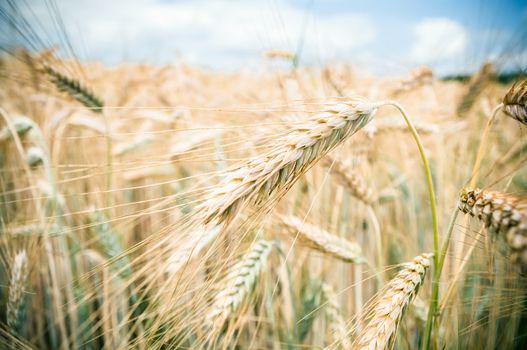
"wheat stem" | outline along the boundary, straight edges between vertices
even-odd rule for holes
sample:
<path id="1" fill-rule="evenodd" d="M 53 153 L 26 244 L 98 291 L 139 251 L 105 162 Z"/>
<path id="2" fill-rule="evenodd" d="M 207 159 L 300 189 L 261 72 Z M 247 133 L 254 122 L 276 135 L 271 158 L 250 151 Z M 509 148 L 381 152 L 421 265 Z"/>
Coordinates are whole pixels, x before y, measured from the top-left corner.
<path id="1" fill-rule="evenodd" d="M 450 241 L 454 226 L 459 212 L 456 207 L 453 213 L 448 227 L 447 233 L 442 246 L 440 259 L 439 264 L 434 274 L 432 284 L 434 286 L 438 286 L 437 290 L 439 290 L 440 279 Z M 437 317 L 440 315 L 439 308 L 439 304 L 436 307 L 434 318 L 435 316 L 434 329 L 434 333 L 438 335 L 439 326 Z M 440 293 L 436 292 L 435 298 L 439 300 L 439 294 Z"/>
<path id="2" fill-rule="evenodd" d="M 399 110 L 405 120 L 410 131 L 417 145 L 421 159 L 423 163 L 425 170 L 428 189 L 429 194 L 431 214 L 433 227 L 434 257 L 434 267 L 437 268 L 439 261 L 439 235 L 435 193 L 432 175 L 428 160 L 420 138 L 412 122 L 408 117 L 401 105 L 394 101 L 385 101 L 383 105 L 391 105 Z M 429 344 L 432 326 L 433 316 L 437 308 L 439 293 L 438 286 L 433 285 L 433 296 L 430 304 L 429 315 L 427 321 L 425 337 L 425 349 L 429 349 Z"/>

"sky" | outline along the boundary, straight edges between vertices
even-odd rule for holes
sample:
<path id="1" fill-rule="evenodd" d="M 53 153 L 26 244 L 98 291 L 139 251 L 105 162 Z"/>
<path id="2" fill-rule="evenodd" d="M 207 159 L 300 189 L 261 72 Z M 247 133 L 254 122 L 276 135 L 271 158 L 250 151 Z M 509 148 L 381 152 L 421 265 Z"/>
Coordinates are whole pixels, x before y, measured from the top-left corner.
<path id="1" fill-rule="evenodd" d="M 429 65 L 439 74 L 455 74 L 472 72 L 487 60 L 496 60 L 502 70 L 525 69 L 527 64 L 527 1 L 509 1 L 457 0 L 429 1 L 401 0 L 396 1 L 312 0 L 56 0 L 50 3 L 56 6 L 63 22 L 77 57 L 82 59 L 99 60 L 111 65 L 127 61 L 160 64 L 182 61 L 218 70 L 231 70 L 262 67 L 270 63 L 263 58 L 264 51 L 279 49 L 299 53 L 301 65 L 321 65 L 339 63 L 348 63 L 378 74 L 397 74 L 421 65 Z M 22 13 L 44 42 L 54 44 L 62 42 L 49 10 L 50 0 L 25 0 L 19 6 Z M 4 20 L 0 27 L 9 36 L 1 38 L 0 45 L 5 46 L 16 40 Z"/>

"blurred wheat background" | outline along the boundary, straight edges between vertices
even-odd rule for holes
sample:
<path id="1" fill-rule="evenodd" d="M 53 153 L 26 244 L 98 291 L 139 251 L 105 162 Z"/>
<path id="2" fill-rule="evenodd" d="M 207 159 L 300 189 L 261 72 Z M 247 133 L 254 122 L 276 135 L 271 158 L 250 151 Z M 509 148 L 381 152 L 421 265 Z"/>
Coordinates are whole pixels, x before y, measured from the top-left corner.
<path id="1" fill-rule="evenodd" d="M 111 65 L 61 54 L 64 47 L 49 45 L 35 18 L 21 16 L 16 3 L 9 0 L 0 14 L 23 38 L 26 45 L 6 46 L 0 61 L 0 240 L 0 347 L 7 349 L 520 349 L 526 348 L 527 188 L 526 156 L 527 88 L 521 65 L 512 70 L 506 49 L 498 59 L 482 63 L 463 76 L 438 76 L 432 67 L 415 67 L 397 75 L 375 76 L 349 64 L 303 65 L 298 52 L 274 48 L 263 53 L 261 69 L 213 70 L 183 61 L 167 64 L 123 63 Z M 525 30 L 512 37 L 511 46 L 525 48 Z M 60 18 L 53 2 L 48 2 L 51 14 Z"/>

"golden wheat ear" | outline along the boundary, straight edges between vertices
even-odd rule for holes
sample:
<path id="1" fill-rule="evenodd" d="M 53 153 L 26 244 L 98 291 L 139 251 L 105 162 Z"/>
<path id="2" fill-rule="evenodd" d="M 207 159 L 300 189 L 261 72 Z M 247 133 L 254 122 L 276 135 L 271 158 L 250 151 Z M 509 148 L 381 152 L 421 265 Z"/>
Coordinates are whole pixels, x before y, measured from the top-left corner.
<path id="1" fill-rule="evenodd" d="M 521 267 L 524 271 L 527 270 L 527 202 L 524 198 L 508 195 L 502 192 L 478 189 L 476 188 L 466 188 L 461 191 L 460 198 L 459 208 L 462 212 L 478 218 L 484 225 L 491 228 L 498 234 L 502 235 L 511 250 L 511 259 Z"/>
<path id="2" fill-rule="evenodd" d="M 485 63 L 471 78 L 468 85 L 466 92 L 462 97 L 456 111 L 458 116 L 462 117 L 469 112 L 483 91 L 488 85 L 496 75 L 495 69 L 493 63 Z"/>
<path id="3" fill-rule="evenodd" d="M 210 310 L 206 316 L 206 324 L 213 327 L 221 326 L 225 321 L 234 316 L 248 299 L 253 291 L 258 279 L 260 275 L 267 267 L 267 260 L 274 246 L 274 241 L 259 240 L 253 244 L 247 252 L 243 256 L 228 272 L 223 282 L 223 289 L 215 295 Z"/>
<path id="4" fill-rule="evenodd" d="M 21 314 L 24 302 L 24 290 L 28 277 L 28 264 L 26 251 L 22 250 L 15 255 L 13 262 L 9 284 L 8 302 L 6 308 L 6 322 L 9 328 L 15 332 L 20 328 Z"/>
<path id="5" fill-rule="evenodd" d="M 329 328 L 331 332 L 332 340 L 344 350 L 348 350 L 351 349 L 351 344 L 346 327 L 346 323 L 342 314 L 342 307 L 337 300 L 337 296 L 332 287 L 332 286 L 326 283 L 322 283 L 322 294 L 324 302 L 324 307 L 326 318 L 329 324 Z"/>
<path id="6" fill-rule="evenodd" d="M 54 84 L 58 90 L 65 93 L 82 104 L 86 107 L 97 113 L 102 113 L 104 105 L 103 100 L 80 82 L 61 73 L 49 66 L 45 66 L 44 71 L 49 77 L 50 82 Z"/>
<path id="7" fill-rule="evenodd" d="M 416 257 L 388 283 L 383 293 L 376 303 L 369 322 L 365 328 L 359 334 L 353 348 L 358 349 L 378 350 L 390 348 L 398 329 L 401 320 L 407 308 L 415 298 L 424 280 L 427 270 L 431 264 L 432 254 L 425 253 Z"/>
<path id="8" fill-rule="evenodd" d="M 323 161 L 323 164 L 330 169 L 330 172 L 339 184 L 348 189 L 353 196 L 367 205 L 371 205 L 376 199 L 371 188 L 367 186 L 363 178 L 356 172 L 347 170 L 348 167 L 342 162 L 330 156 L 326 156 Z"/>
<path id="9" fill-rule="evenodd" d="M 240 164 L 238 168 L 224 174 L 225 180 L 209 193 L 206 200 L 199 206 L 205 225 L 213 221 L 219 224 L 228 222 L 234 218 L 240 209 L 248 203 L 261 204 L 271 199 L 279 199 L 296 181 L 303 174 L 321 158 L 346 140 L 369 122 L 376 113 L 378 106 L 356 97 L 345 102 L 326 106 L 324 110 L 296 126 L 289 133 L 278 139 L 271 145 L 271 149 L 265 154 L 251 158 L 247 162 Z"/>
<path id="10" fill-rule="evenodd" d="M 527 125 L 527 79 L 520 82 L 515 84 L 514 84 L 505 96 L 503 100 L 503 110 L 506 114 L 520 122 L 525 125 Z"/>
<path id="11" fill-rule="evenodd" d="M 332 256 L 343 261 L 353 263 L 361 263 L 365 262 L 360 245 L 337 236 L 308 223 L 301 219 L 295 216 L 280 216 L 280 224 L 285 231 L 293 237 L 297 237 L 300 244 L 303 245 L 327 255 Z"/>

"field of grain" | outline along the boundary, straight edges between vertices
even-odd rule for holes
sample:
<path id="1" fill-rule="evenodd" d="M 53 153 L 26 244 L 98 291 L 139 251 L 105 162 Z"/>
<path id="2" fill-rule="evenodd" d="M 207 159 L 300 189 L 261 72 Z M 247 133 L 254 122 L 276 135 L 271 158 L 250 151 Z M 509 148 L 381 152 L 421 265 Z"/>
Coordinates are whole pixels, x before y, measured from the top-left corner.
<path id="1" fill-rule="evenodd" d="M 438 80 L 431 69 L 423 67 L 396 78 L 377 79 L 346 65 L 274 69 L 272 64 L 257 71 L 215 72 L 182 63 L 163 66 L 124 64 L 109 68 L 101 64 L 60 59 L 51 51 L 36 53 L 20 50 L 0 58 L 0 81 L 1 345 L 13 349 L 518 349 L 527 347 L 525 280 L 523 272 L 527 266 L 526 84 L 497 82 L 491 65 L 485 65 L 466 82 Z M 267 60 L 288 60 L 292 57 L 273 53 Z"/>

